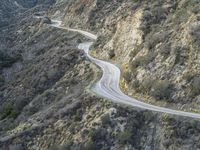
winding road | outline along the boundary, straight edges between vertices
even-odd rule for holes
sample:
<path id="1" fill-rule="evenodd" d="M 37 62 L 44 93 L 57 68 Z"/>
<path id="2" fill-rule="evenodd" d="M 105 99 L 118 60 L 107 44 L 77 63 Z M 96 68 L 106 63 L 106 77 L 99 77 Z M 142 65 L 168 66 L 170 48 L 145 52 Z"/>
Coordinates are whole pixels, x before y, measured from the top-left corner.
<path id="1" fill-rule="evenodd" d="M 101 78 L 91 89 L 92 91 L 98 95 L 111 100 L 115 102 L 124 104 L 143 109 L 151 110 L 152 111 L 170 114 L 175 115 L 200 119 L 200 114 L 170 109 L 149 104 L 135 99 L 126 95 L 121 91 L 119 86 L 120 80 L 120 76 L 121 72 L 119 68 L 113 64 L 92 57 L 89 53 L 89 51 L 90 47 L 97 38 L 97 36 L 85 31 L 63 27 L 61 26 L 62 22 L 56 20 L 52 20 L 52 22 L 51 26 L 62 29 L 65 29 L 71 31 L 77 32 L 91 39 L 91 42 L 86 42 L 79 44 L 78 48 L 84 50 L 88 58 L 102 69 L 103 73 L 102 77 Z"/>

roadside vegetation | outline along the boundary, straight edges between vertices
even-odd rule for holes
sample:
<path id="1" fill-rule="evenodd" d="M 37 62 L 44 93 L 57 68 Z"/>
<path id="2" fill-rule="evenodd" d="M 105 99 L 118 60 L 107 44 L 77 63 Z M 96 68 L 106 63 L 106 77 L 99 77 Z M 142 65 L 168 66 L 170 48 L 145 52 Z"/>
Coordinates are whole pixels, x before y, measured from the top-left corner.
<path id="1" fill-rule="evenodd" d="M 5 67 L 9 67 L 16 62 L 22 59 L 22 56 L 19 55 L 15 56 L 11 56 L 8 54 L 7 54 L 6 50 L 0 50 L 0 69 L 4 68 Z"/>

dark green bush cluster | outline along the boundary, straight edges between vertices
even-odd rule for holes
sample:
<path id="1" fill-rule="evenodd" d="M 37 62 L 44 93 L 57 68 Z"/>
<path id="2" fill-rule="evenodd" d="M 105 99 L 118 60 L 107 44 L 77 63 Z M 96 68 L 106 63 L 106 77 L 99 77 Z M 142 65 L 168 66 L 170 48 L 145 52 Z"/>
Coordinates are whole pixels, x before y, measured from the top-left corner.
<path id="1" fill-rule="evenodd" d="M 0 87 L 4 85 L 5 80 L 4 80 L 3 76 L 0 75 Z"/>
<path id="2" fill-rule="evenodd" d="M 161 81 L 158 81 L 154 83 L 151 89 L 151 95 L 156 98 L 162 100 L 160 99 L 164 99 L 169 100 L 173 91 L 173 86 L 169 81 L 165 80 Z"/>
<path id="3" fill-rule="evenodd" d="M 81 149 L 86 150 L 94 150 L 98 149 L 98 148 L 92 140 L 91 140 L 87 141 L 87 142 L 83 144 L 83 148 Z"/>
<path id="4" fill-rule="evenodd" d="M 164 19 L 165 20 L 167 15 L 165 14 L 168 14 L 168 10 L 165 8 L 161 6 L 164 4 L 164 1 L 148 1 L 149 3 L 146 8 L 144 12 L 143 11 L 142 23 L 140 27 L 140 29 L 144 32 L 144 36 L 151 32 L 151 27 L 153 24 L 157 24 L 161 23 Z M 172 7 L 174 10 L 175 8 L 175 3 L 174 3 Z"/>
<path id="5" fill-rule="evenodd" d="M 132 73 L 130 72 L 124 72 L 123 75 L 124 78 L 127 83 L 130 83 L 132 80 Z"/>
<path id="6" fill-rule="evenodd" d="M 128 131 L 123 131 L 125 132 L 120 132 L 118 135 L 118 137 L 119 143 L 123 145 L 131 142 L 132 138 L 132 133 Z"/>
<path id="7" fill-rule="evenodd" d="M 186 60 L 185 56 L 183 56 L 184 51 L 187 51 L 187 48 L 182 46 L 177 45 L 173 47 L 172 48 L 172 55 L 175 56 L 175 60 L 174 65 L 178 64 L 183 65 L 185 62 L 185 58 Z"/>
<path id="8" fill-rule="evenodd" d="M 127 117 L 127 122 L 125 126 L 124 131 L 119 132 L 116 137 L 118 142 L 119 142 L 120 146 L 121 145 L 129 144 L 134 145 L 135 149 L 140 149 L 139 146 L 139 138 L 137 137 L 140 137 L 140 132 L 139 132 L 142 127 L 143 127 L 143 122 L 142 124 L 144 117 L 142 113 L 139 114 L 127 116 L 128 118 Z"/>
<path id="9" fill-rule="evenodd" d="M 160 49 L 160 51 L 159 51 L 161 55 L 165 57 L 165 58 L 170 55 L 171 49 L 171 44 L 169 43 L 165 44 L 163 44 Z"/>
<path id="10" fill-rule="evenodd" d="M 104 45 L 101 43 L 104 43 L 106 38 L 103 36 L 99 36 L 96 41 L 93 45 L 94 48 L 96 48 L 100 46 L 100 45 Z"/>
<path id="11" fill-rule="evenodd" d="M 156 80 L 152 78 L 147 78 L 145 79 L 141 82 L 140 82 L 137 80 L 135 80 L 132 84 L 133 88 L 138 92 L 139 92 L 150 95 L 156 98 L 157 99 L 162 100 L 162 99 L 166 100 L 170 100 L 171 95 L 173 91 L 173 83 L 172 85 L 169 81 L 165 80 Z"/>
<path id="12" fill-rule="evenodd" d="M 129 66 L 131 70 L 135 70 L 137 67 L 141 66 L 145 67 L 146 66 L 155 59 L 156 55 L 156 53 L 152 52 L 151 50 L 147 55 L 139 57 L 138 58 L 134 60 L 129 63 Z"/>
<path id="13" fill-rule="evenodd" d="M 108 125 L 111 123 L 110 116 L 111 115 L 107 114 L 101 117 L 102 125 L 105 125 L 103 126 Z"/>
<path id="14" fill-rule="evenodd" d="M 189 26 L 189 32 L 190 34 L 193 38 L 193 40 L 199 42 L 200 40 L 200 23 L 198 22 L 196 22 L 192 24 Z"/>
<path id="15" fill-rule="evenodd" d="M 162 124 L 165 129 L 164 136 L 163 145 L 168 149 L 170 148 L 168 147 L 174 143 L 177 143 L 181 145 L 185 145 L 184 144 L 186 140 L 187 142 L 188 138 L 192 139 L 194 146 L 196 142 L 197 143 L 198 143 L 197 145 L 199 145 L 198 140 L 195 140 L 195 138 L 198 134 L 199 135 L 200 128 L 199 127 L 199 121 L 195 120 L 189 120 L 185 118 L 184 120 L 182 119 L 176 119 L 169 115 L 164 115 L 162 118 Z"/>
<path id="16" fill-rule="evenodd" d="M 152 32 L 146 36 L 144 46 L 148 49 L 150 50 L 156 47 L 156 45 L 162 42 L 168 38 L 168 33 L 166 32 L 160 32 L 155 34 Z"/>
<path id="17" fill-rule="evenodd" d="M 5 119 L 6 117 L 15 118 L 17 117 L 19 113 L 15 110 L 14 106 L 10 103 L 8 103 L 4 105 L 3 110 L 3 111 L 0 116 L 0 119 Z"/>
<path id="18" fill-rule="evenodd" d="M 114 50 L 109 50 L 108 55 L 110 60 L 111 59 L 116 56 L 115 55 L 115 54 Z"/>
<path id="19" fill-rule="evenodd" d="M 12 57 L 5 52 L 1 51 L 0 52 L 0 69 L 4 67 L 9 67 L 14 63 L 21 59 L 22 57 L 19 55 L 18 55 L 14 57 Z"/>
<path id="20" fill-rule="evenodd" d="M 85 7 L 86 6 L 82 5 L 77 9 L 76 8 L 75 12 L 77 15 L 81 15 L 83 12 Z"/>
<path id="21" fill-rule="evenodd" d="M 184 77 L 189 84 L 190 82 L 190 95 L 192 98 L 197 96 L 200 95 L 200 85 L 199 87 L 200 83 L 200 78 L 197 74 L 190 72 L 188 73 L 184 76 Z"/>
<path id="22" fill-rule="evenodd" d="M 200 77 L 194 77 L 191 84 L 191 96 L 194 97 L 200 95 Z"/>
<path id="23" fill-rule="evenodd" d="M 53 145 L 51 148 L 50 146 L 50 150 L 71 150 L 73 145 L 73 141 L 71 140 L 67 140 L 69 141 L 65 142 L 65 144 L 61 145 Z"/>
<path id="24" fill-rule="evenodd" d="M 99 129 L 91 129 L 89 133 L 89 138 L 90 136 L 91 140 L 96 141 L 101 139 L 105 136 L 104 135 L 101 128 L 97 128 Z"/>
<path id="25" fill-rule="evenodd" d="M 11 145 L 9 146 L 9 150 L 25 150 L 25 149 L 22 145 L 18 144 L 14 145 Z"/>
<path id="26" fill-rule="evenodd" d="M 140 89 L 140 82 L 137 80 L 133 80 L 131 85 L 132 85 L 133 88 L 138 92 L 140 92 L 139 87 Z"/>
<path id="27" fill-rule="evenodd" d="M 29 103 L 24 99 L 25 100 L 19 100 L 14 103 L 15 104 L 8 102 L 3 105 L 3 108 L 0 114 L 0 119 L 4 119 L 8 117 L 12 118 L 16 118 L 20 113 L 24 107 L 25 106 Z"/>
<path id="28" fill-rule="evenodd" d="M 154 79 L 150 78 L 145 78 L 147 79 L 144 79 L 140 86 L 140 89 L 145 93 L 151 94 L 150 93 L 152 88 L 156 81 Z"/>

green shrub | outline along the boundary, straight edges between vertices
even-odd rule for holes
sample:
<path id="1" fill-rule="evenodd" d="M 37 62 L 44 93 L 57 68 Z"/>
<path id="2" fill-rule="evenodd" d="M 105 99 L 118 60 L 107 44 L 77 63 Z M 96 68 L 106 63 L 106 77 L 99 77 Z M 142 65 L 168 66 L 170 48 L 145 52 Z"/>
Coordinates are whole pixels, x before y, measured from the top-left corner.
<path id="1" fill-rule="evenodd" d="M 152 8 L 152 13 L 154 17 L 153 16 L 152 22 L 153 24 L 157 24 L 161 22 L 162 20 L 166 19 L 166 10 L 164 8 L 160 7 L 161 3 L 157 5 L 160 5 L 158 6 L 153 9 Z"/>
<path id="2" fill-rule="evenodd" d="M 131 139 L 132 135 L 131 132 L 125 131 L 124 132 L 120 132 L 118 135 L 118 139 L 120 144 L 124 145 L 125 144 L 131 142 L 132 137 Z"/>
<path id="3" fill-rule="evenodd" d="M 148 5 L 146 9 L 143 13 L 142 19 L 142 23 L 140 27 L 140 30 L 142 30 L 144 34 L 144 37 L 149 33 L 151 32 L 151 26 L 155 24 L 159 24 L 162 20 L 166 19 L 166 11 L 161 5 L 163 4 L 156 1 L 158 3 L 157 6 L 153 5 L 150 6 L 155 6 L 149 9 L 149 7 Z"/>
<path id="4" fill-rule="evenodd" d="M 18 144 L 14 145 L 11 145 L 9 146 L 9 150 L 25 150 L 25 149 L 22 145 Z"/>
<path id="5" fill-rule="evenodd" d="M 141 91 L 142 91 L 149 94 L 153 85 L 155 82 L 155 80 L 151 78 L 146 78 L 148 79 L 144 79 L 142 83 L 140 89 L 141 87 Z"/>
<path id="6" fill-rule="evenodd" d="M 177 45 L 178 46 L 174 46 L 172 49 L 172 55 L 175 56 L 175 60 L 174 65 L 179 64 L 181 65 L 184 64 L 185 60 L 185 58 L 181 55 L 183 52 L 184 51 L 188 50 L 186 49 L 188 48 L 184 47 Z"/>
<path id="7" fill-rule="evenodd" d="M 59 148 L 60 146 L 55 144 L 55 145 L 52 146 L 48 149 L 51 150 L 59 150 Z"/>
<path id="8" fill-rule="evenodd" d="M 78 9 L 75 10 L 75 12 L 77 15 L 81 15 L 83 12 L 85 7 L 83 6 L 85 5 L 81 5 Z"/>
<path id="9" fill-rule="evenodd" d="M 108 55 L 110 60 L 111 59 L 116 56 L 115 55 L 115 54 L 114 50 L 109 50 Z"/>
<path id="10" fill-rule="evenodd" d="M 0 75 L 0 87 L 4 85 L 5 80 L 4 80 L 3 76 Z"/>
<path id="11" fill-rule="evenodd" d="M 149 122 L 153 119 L 154 115 L 152 111 L 149 111 L 147 110 L 143 112 L 143 113 L 145 120 L 145 121 Z"/>
<path id="12" fill-rule="evenodd" d="M 165 114 L 162 114 L 161 118 L 162 122 L 169 122 L 170 118 L 171 119 L 169 115 L 170 114 L 163 113 Z"/>
<path id="13" fill-rule="evenodd" d="M 138 92 L 139 92 L 140 84 L 141 83 L 137 80 L 132 81 L 132 84 L 131 84 L 134 89 Z"/>
<path id="14" fill-rule="evenodd" d="M 129 66 L 131 70 L 135 70 L 136 68 L 140 66 L 145 67 L 146 66 L 155 59 L 156 55 L 157 54 L 151 51 L 147 54 L 147 55 L 139 57 L 133 61 L 131 62 L 130 62 Z"/>
<path id="15" fill-rule="evenodd" d="M 76 115 L 74 117 L 74 121 L 81 121 L 82 119 L 82 111 L 83 110 L 79 109 L 76 111 Z"/>
<path id="16" fill-rule="evenodd" d="M 123 75 L 124 78 L 127 83 L 130 83 L 132 80 L 132 76 L 131 72 L 124 72 Z"/>
<path id="17" fill-rule="evenodd" d="M 134 50 L 130 52 L 129 55 L 130 58 L 134 58 L 137 54 L 138 52 Z"/>
<path id="18" fill-rule="evenodd" d="M 71 140 L 68 141 L 64 143 L 66 144 L 61 145 L 58 150 L 70 150 L 73 145 L 73 141 Z"/>
<path id="19" fill-rule="evenodd" d="M 134 60 L 130 62 L 129 61 L 129 66 L 130 70 L 136 70 L 136 67 L 137 69 L 140 65 L 140 60 L 139 59 L 141 58 L 139 58 Z"/>
<path id="20" fill-rule="evenodd" d="M 17 112 L 11 103 L 6 103 L 3 108 L 3 111 L 1 115 L 1 119 L 5 119 L 6 117 L 15 118 L 18 116 L 19 112 Z"/>
<path id="21" fill-rule="evenodd" d="M 101 129 L 100 128 L 98 129 L 92 129 L 89 133 L 89 137 L 94 141 L 96 141 L 102 138 Z"/>
<path id="22" fill-rule="evenodd" d="M 39 107 L 35 106 L 30 106 L 32 107 L 29 107 L 28 111 L 28 115 L 32 115 L 39 111 Z"/>
<path id="23" fill-rule="evenodd" d="M 96 147 L 95 143 L 91 140 L 90 140 L 86 142 L 83 147 L 83 150 L 96 150 L 97 147 Z"/>
<path id="24" fill-rule="evenodd" d="M 196 73 L 192 72 L 188 72 L 188 73 L 184 75 L 184 77 L 189 84 L 190 82 L 190 88 L 191 90 L 190 95 L 192 98 L 199 95 L 200 93 L 200 85 L 199 87 L 200 83 L 200 78 Z"/>
<path id="25" fill-rule="evenodd" d="M 109 114 L 107 114 L 101 117 L 102 125 L 106 125 L 110 124 L 110 118 Z"/>
<path id="26" fill-rule="evenodd" d="M 194 6 L 196 7 L 193 7 L 191 11 L 192 11 L 192 13 L 196 14 L 200 13 L 200 7 L 198 6 Z"/>
<path id="27" fill-rule="evenodd" d="M 171 49 L 171 44 L 167 43 L 169 44 L 165 44 L 161 46 L 160 51 L 159 51 L 162 56 L 166 57 L 170 55 Z"/>
<path id="28" fill-rule="evenodd" d="M 189 29 L 188 29 L 190 34 L 193 38 L 193 40 L 198 41 L 199 41 L 200 37 L 200 23 L 199 22 L 195 22 L 195 23 L 190 24 Z"/>
<path id="29" fill-rule="evenodd" d="M 191 96 L 194 97 L 198 95 L 200 95 L 200 77 L 194 77 L 192 82 L 191 85 Z"/>
<path id="30" fill-rule="evenodd" d="M 151 20 L 151 19 L 153 16 L 152 12 L 148 10 L 145 10 L 143 13 L 143 21 L 147 21 Z"/>
<path id="31" fill-rule="evenodd" d="M 150 50 L 156 47 L 156 45 L 166 40 L 168 36 L 168 33 L 163 31 L 164 32 L 158 32 L 154 34 L 153 32 L 152 32 L 146 36 L 144 45 L 145 45 L 146 48 Z"/>
<path id="32" fill-rule="evenodd" d="M 160 37 L 155 34 L 154 35 L 152 34 L 148 34 L 145 39 L 145 46 L 147 49 L 151 49 L 155 47 L 160 41 Z"/>
<path id="33" fill-rule="evenodd" d="M 71 150 L 73 145 L 73 141 L 71 140 L 68 141 L 64 144 L 62 145 L 56 144 L 50 147 L 49 150 Z"/>
<path id="34" fill-rule="evenodd" d="M 172 84 L 169 83 L 171 82 L 164 80 L 162 81 L 158 81 L 152 86 L 151 95 L 154 97 L 158 99 L 164 99 L 169 100 L 170 97 L 172 93 Z"/>
<path id="35" fill-rule="evenodd" d="M 93 45 L 94 48 L 96 48 L 100 46 L 100 45 L 104 45 L 103 44 L 106 40 L 107 39 L 103 36 L 99 36 L 96 41 Z"/>
<path id="36" fill-rule="evenodd" d="M 189 71 L 185 73 L 183 77 L 184 77 L 184 78 L 187 82 L 191 82 L 194 78 L 194 77 L 198 75 L 194 72 L 190 71 Z"/>
<path id="37" fill-rule="evenodd" d="M 24 99 L 20 100 L 19 100 L 15 102 L 14 106 L 17 111 L 21 111 L 28 103 L 28 100 Z"/>
<path id="38" fill-rule="evenodd" d="M 0 68 L 5 67 L 9 67 L 14 63 L 23 58 L 22 57 L 21 55 L 17 55 L 14 57 L 12 57 L 5 52 L 4 52 L 0 50 Z"/>

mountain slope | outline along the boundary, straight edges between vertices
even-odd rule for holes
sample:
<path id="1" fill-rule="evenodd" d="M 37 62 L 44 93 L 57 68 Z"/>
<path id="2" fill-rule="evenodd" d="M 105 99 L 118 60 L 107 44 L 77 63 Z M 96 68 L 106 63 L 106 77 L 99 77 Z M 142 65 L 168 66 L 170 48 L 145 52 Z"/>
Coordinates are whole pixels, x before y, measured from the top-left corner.
<path id="1" fill-rule="evenodd" d="M 171 1 L 128 1 L 130 0 L 122 1 L 77 1 L 72 2 L 68 1 L 59 12 L 50 11 L 55 18 L 58 14 L 64 22 L 65 20 L 65 25 L 80 28 L 91 30 L 99 35 L 98 41 L 94 44 L 95 56 L 99 58 L 107 59 L 115 63 L 120 65 L 123 72 L 123 77 L 121 85 L 122 89 L 130 95 L 138 97 L 150 103 L 163 106 L 190 111 L 198 112 L 199 108 L 199 94 L 200 89 L 199 85 L 200 67 L 199 56 L 200 58 L 199 47 L 199 14 L 200 10 L 199 5 L 199 1 L 169 0 Z M 91 5 L 87 6 L 89 2 Z"/>

